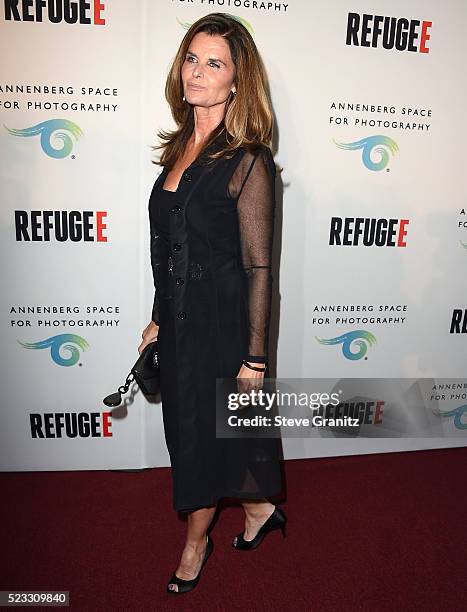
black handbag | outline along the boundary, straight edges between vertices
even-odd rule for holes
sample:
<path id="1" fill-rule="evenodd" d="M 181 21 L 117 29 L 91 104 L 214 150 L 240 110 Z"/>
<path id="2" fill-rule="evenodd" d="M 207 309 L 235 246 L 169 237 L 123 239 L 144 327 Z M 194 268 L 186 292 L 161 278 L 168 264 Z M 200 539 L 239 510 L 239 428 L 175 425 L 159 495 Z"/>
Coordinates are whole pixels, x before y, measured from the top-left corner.
<path id="1" fill-rule="evenodd" d="M 160 370 L 158 352 L 157 339 L 147 345 L 143 350 L 131 370 L 126 379 L 125 384 L 119 387 L 118 391 L 105 397 L 103 401 L 105 405 L 112 407 L 120 405 L 122 398 L 122 394 L 127 392 L 132 381 L 135 380 L 142 392 L 146 395 L 156 395 L 160 390 Z"/>

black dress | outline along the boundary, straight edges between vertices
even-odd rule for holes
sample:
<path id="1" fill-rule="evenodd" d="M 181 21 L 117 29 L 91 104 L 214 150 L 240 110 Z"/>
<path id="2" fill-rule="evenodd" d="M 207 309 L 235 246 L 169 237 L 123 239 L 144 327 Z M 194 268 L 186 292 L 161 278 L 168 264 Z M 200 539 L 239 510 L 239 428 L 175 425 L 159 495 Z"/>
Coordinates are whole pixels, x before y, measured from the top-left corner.
<path id="1" fill-rule="evenodd" d="M 175 193 L 162 189 L 168 172 L 164 169 L 154 184 L 149 203 L 151 234 L 151 260 L 155 289 L 152 318 L 159 326 L 158 339 L 164 431 L 172 468 L 174 509 L 180 512 L 214 505 L 222 497 L 252 499 L 274 496 L 282 491 L 280 439 L 216 438 L 216 378 L 236 378 L 244 358 L 259 363 L 267 361 L 268 339 L 272 280 L 271 263 L 275 199 L 275 166 L 270 149 L 263 147 L 256 155 L 239 148 L 231 159 L 221 159 L 208 166 L 199 158 L 184 171 Z M 208 148 L 207 153 L 217 147 L 226 136 L 224 131 Z"/>

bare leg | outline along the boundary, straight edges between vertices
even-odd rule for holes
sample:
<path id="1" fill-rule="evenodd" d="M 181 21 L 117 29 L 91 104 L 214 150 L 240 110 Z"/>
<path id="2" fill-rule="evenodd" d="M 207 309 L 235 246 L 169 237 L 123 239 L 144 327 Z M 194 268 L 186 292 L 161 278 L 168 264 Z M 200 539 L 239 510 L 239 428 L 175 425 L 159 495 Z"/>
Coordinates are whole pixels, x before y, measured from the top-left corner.
<path id="1" fill-rule="evenodd" d="M 274 511 L 275 506 L 266 500 L 254 501 L 242 502 L 242 505 L 245 512 L 245 531 L 243 538 L 247 541 L 253 540 L 260 528 Z"/>
<path id="2" fill-rule="evenodd" d="M 209 526 L 215 513 L 216 507 L 214 506 L 193 511 L 188 514 L 187 536 L 185 546 L 181 558 L 180 563 L 175 573 L 180 578 L 184 580 L 190 580 L 196 577 L 201 567 L 206 548 L 206 534 Z M 170 582 L 169 589 L 178 591 L 178 586 Z"/>

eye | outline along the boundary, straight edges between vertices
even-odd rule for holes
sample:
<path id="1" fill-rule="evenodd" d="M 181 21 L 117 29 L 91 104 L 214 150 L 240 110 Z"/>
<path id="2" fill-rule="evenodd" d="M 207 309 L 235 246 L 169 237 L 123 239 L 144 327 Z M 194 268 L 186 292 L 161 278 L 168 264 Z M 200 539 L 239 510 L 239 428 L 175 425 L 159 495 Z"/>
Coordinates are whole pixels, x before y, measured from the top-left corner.
<path id="1" fill-rule="evenodd" d="M 197 60 L 192 56 L 187 56 L 186 59 L 187 62 L 192 63 L 192 60 L 195 61 Z"/>
<path id="2" fill-rule="evenodd" d="M 214 62 L 209 62 L 209 65 L 216 68 L 220 68 L 220 65 Z"/>

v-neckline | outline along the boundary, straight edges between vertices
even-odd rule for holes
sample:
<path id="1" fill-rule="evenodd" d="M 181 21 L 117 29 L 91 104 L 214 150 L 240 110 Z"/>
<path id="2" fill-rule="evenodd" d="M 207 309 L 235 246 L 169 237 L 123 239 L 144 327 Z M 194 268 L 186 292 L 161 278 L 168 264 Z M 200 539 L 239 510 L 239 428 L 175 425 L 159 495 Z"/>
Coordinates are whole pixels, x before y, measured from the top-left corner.
<path id="1" fill-rule="evenodd" d="M 165 189 L 164 187 L 165 181 L 167 177 L 167 172 L 162 182 L 161 187 L 162 191 L 168 192 L 171 193 L 177 193 L 184 175 L 195 163 L 198 159 L 198 156 L 191 164 L 184 169 L 180 176 L 177 186 L 178 187 L 174 190 Z M 166 172 L 166 170 L 164 167 L 164 172 Z"/>
<path id="2" fill-rule="evenodd" d="M 166 174 L 161 185 L 161 190 L 171 193 L 178 193 L 179 188 L 182 181 L 183 177 L 189 170 L 192 166 L 196 165 L 199 161 L 202 155 L 203 155 L 218 143 L 218 141 L 221 137 L 225 137 L 225 131 L 220 132 L 207 148 L 200 152 L 200 153 L 193 161 L 190 165 L 185 168 L 181 174 L 177 186 L 176 190 L 164 189 L 165 181 L 167 177 L 168 172 Z M 165 167 L 163 172 L 166 172 L 166 168 Z"/>

